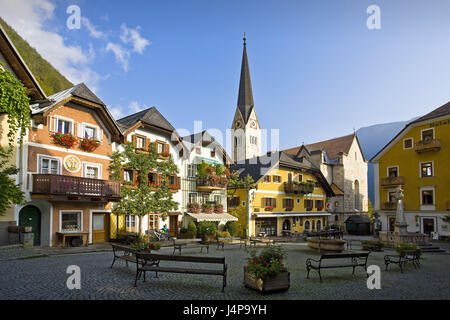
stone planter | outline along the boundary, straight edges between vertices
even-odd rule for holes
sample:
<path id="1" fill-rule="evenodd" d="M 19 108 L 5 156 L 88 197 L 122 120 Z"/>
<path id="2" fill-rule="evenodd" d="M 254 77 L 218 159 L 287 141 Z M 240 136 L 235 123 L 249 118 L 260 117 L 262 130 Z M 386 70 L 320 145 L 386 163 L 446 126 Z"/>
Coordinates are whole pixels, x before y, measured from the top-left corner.
<path id="1" fill-rule="evenodd" d="M 346 242 L 345 240 L 337 239 L 322 239 L 319 237 L 308 237 L 306 240 L 309 248 L 320 251 L 321 252 L 333 252 L 338 253 L 344 251 L 344 246 Z"/>
<path id="2" fill-rule="evenodd" d="M 244 283 L 245 287 L 253 289 L 261 292 L 262 293 L 266 293 L 287 291 L 290 286 L 290 272 L 284 272 L 276 276 L 268 276 L 264 279 L 258 279 L 254 277 L 251 273 L 244 272 Z"/>

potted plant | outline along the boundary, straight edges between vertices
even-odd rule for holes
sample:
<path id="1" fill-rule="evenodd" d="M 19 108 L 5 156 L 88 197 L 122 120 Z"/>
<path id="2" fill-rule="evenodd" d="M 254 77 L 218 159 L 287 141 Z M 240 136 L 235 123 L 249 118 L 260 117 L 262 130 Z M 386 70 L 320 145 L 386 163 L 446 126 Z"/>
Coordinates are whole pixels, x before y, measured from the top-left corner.
<path id="1" fill-rule="evenodd" d="M 81 139 L 80 144 L 80 149 L 84 150 L 85 151 L 91 152 L 98 148 L 100 145 L 100 141 L 96 139 L 92 138 L 88 138 L 84 137 L 86 138 Z"/>
<path id="2" fill-rule="evenodd" d="M 189 202 L 188 204 L 187 202 L 187 207 L 189 212 L 192 213 L 199 213 L 201 212 L 201 208 L 199 203 L 197 202 Z"/>
<path id="3" fill-rule="evenodd" d="M 224 212 L 223 207 L 223 205 L 221 204 L 215 204 L 214 207 L 214 212 L 217 213 L 222 213 Z"/>
<path id="4" fill-rule="evenodd" d="M 203 221 L 198 223 L 197 227 L 197 231 L 198 235 L 202 237 L 203 241 L 208 242 L 210 242 L 214 240 L 216 236 L 217 231 L 217 227 L 215 222 L 207 221 Z"/>
<path id="5" fill-rule="evenodd" d="M 157 242 L 152 242 L 149 238 L 148 236 L 139 235 L 137 240 L 131 243 L 130 247 L 137 250 L 137 251 L 150 252 L 153 250 L 156 251 L 160 249 L 161 248 L 161 244 Z"/>
<path id="6" fill-rule="evenodd" d="M 204 203 L 202 205 L 202 212 L 209 214 L 213 213 L 214 211 L 214 206 L 212 204 Z"/>
<path id="7" fill-rule="evenodd" d="M 290 275 L 283 263 L 283 259 L 287 256 L 282 247 L 274 245 L 270 245 L 262 250 L 259 256 L 256 255 L 256 250 L 251 250 L 247 265 L 244 266 L 244 285 L 249 288 L 260 291 L 262 293 L 286 291 L 290 286 Z"/>

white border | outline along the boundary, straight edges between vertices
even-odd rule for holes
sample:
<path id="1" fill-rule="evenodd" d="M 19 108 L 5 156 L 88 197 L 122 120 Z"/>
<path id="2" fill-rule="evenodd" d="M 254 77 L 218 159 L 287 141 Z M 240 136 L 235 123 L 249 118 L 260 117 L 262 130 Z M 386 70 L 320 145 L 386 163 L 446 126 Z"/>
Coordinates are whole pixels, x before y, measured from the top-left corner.
<path id="1" fill-rule="evenodd" d="M 414 147 L 414 138 L 412 137 L 407 137 L 409 138 L 404 138 L 402 144 L 403 150 L 407 150 L 415 148 Z M 411 140 L 411 147 L 407 148 L 405 148 L 405 140 Z"/>
<path id="2" fill-rule="evenodd" d="M 84 211 L 82 210 L 59 210 L 59 232 L 74 233 L 83 232 L 84 229 L 82 228 L 84 227 L 83 222 L 83 215 Z M 78 231 L 62 231 L 62 214 L 65 213 L 70 213 L 73 212 L 79 212 L 81 213 L 80 230 Z"/>
<path id="3" fill-rule="evenodd" d="M 423 210 L 435 210 L 436 204 L 436 199 L 435 201 L 436 195 L 435 187 L 433 186 L 422 186 L 419 191 L 420 201 L 420 209 Z M 423 201 L 422 196 L 422 191 L 426 191 L 428 190 L 432 190 L 433 192 L 433 204 L 430 205 L 430 204 L 425 205 L 421 202 Z"/>
<path id="4" fill-rule="evenodd" d="M 401 176 L 400 175 L 399 169 L 399 165 L 390 165 L 392 166 L 387 166 L 386 169 L 386 177 L 390 177 L 389 174 L 389 169 L 392 168 L 397 168 L 397 177 Z"/>
<path id="5" fill-rule="evenodd" d="M 422 129 L 420 132 L 420 137 L 421 141 L 425 140 L 423 138 L 423 132 L 426 131 L 432 130 L 433 132 L 433 138 L 431 139 L 435 139 L 435 132 L 434 127 L 429 127 L 431 128 Z"/>
<path id="6" fill-rule="evenodd" d="M 53 160 L 57 160 L 59 164 L 58 169 L 58 174 L 61 175 L 62 173 L 62 171 L 63 161 L 61 157 L 51 156 L 43 154 L 37 154 L 37 162 L 36 167 L 37 165 L 36 172 L 36 173 L 41 174 L 42 174 L 41 169 L 41 160 L 45 158 L 48 159 Z M 48 174 L 51 174 L 50 169 Z"/>
<path id="7" fill-rule="evenodd" d="M 419 162 L 419 177 L 420 179 L 424 179 L 436 177 L 435 172 L 434 160 L 430 160 L 432 161 L 427 161 Z M 428 176 L 422 177 L 422 167 L 420 166 L 425 163 L 431 163 L 432 165 L 432 176 Z"/>
<path id="8" fill-rule="evenodd" d="M 102 179 L 102 164 L 94 163 L 83 161 L 82 162 L 82 176 L 86 178 L 89 178 L 87 177 L 86 176 L 86 170 L 88 166 L 93 167 L 99 168 L 98 169 L 98 175 L 96 179 Z"/>
<path id="9" fill-rule="evenodd" d="M 113 211 L 109 210 L 100 210 L 90 209 L 89 213 L 90 217 L 89 216 L 90 221 L 89 234 L 89 244 L 92 244 L 93 242 L 93 215 L 95 212 L 110 213 Z M 111 229 L 110 222 L 109 224 L 109 229 Z M 108 230 L 108 233 L 110 233 L 110 230 Z M 110 217 L 109 218 L 110 220 Z"/>

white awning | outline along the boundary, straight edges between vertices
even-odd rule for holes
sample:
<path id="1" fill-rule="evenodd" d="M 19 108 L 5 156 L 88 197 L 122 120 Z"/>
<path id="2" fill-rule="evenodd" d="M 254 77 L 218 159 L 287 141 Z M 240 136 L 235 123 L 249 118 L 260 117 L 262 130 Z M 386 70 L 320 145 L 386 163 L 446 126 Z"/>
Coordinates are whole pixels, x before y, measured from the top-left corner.
<path id="1" fill-rule="evenodd" d="M 290 213 L 282 212 L 276 212 L 268 213 L 257 212 L 252 214 L 257 216 L 261 218 L 265 217 L 269 218 L 276 217 L 299 217 L 304 216 L 302 217 L 313 216 L 330 216 L 331 214 L 327 212 L 317 213 L 319 212 L 288 212 Z"/>
<path id="2" fill-rule="evenodd" d="M 193 218 L 195 220 L 199 222 L 202 221 L 225 221 L 223 222 L 232 221 L 238 221 L 238 218 L 237 218 L 230 214 L 226 213 L 213 213 L 209 214 L 205 213 L 188 213 L 190 212 L 186 213 Z"/>

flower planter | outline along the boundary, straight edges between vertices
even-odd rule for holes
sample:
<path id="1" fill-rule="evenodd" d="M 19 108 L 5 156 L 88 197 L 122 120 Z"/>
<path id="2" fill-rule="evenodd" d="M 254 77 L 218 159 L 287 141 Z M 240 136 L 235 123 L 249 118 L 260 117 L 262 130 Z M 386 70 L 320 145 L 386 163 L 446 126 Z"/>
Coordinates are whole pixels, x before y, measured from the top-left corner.
<path id="1" fill-rule="evenodd" d="M 337 239 L 322 239 L 319 237 L 308 237 L 306 240 L 309 248 L 320 251 L 321 252 L 325 251 L 326 252 L 333 252 L 338 253 L 344 251 L 344 246 L 346 242 L 345 240 Z"/>
<path id="2" fill-rule="evenodd" d="M 290 286 L 290 273 L 287 271 L 283 272 L 276 276 L 268 276 L 263 279 L 259 279 L 253 276 L 253 274 L 244 271 L 244 283 L 245 287 L 253 289 L 261 292 L 262 293 L 282 292 L 288 290 Z"/>

